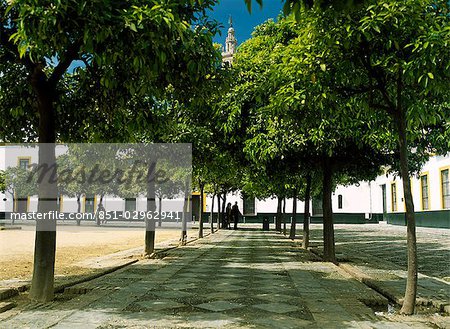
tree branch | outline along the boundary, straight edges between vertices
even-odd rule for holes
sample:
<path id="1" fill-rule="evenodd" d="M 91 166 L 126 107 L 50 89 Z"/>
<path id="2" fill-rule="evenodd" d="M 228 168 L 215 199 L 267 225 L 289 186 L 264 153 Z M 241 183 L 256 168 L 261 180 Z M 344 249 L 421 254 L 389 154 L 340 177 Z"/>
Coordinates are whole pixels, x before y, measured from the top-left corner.
<path id="1" fill-rule="evenodd" d="M 384 107 L 388 113 L 389 114 L 393 116 L 395 115 L 395 110 L 393 110 L 397 107 L 395 105 L 391 100 L 385 86 L 385 79 L 381 78 L 380 75 L 372 68 L 372 70 L 369 70 L 369 74 L 377 81 L 377 89 L 381 94 L 383 98 L 387 105 L 385 106 Z"/>
<path id="2" fill-rule="evenodd" d="M 396 106 L 391 100 L 385 86 L 386 84 L 386 80 L 384 76 L 376 68 L 372 66 L 370 62 L 370 57 L 366 54 L 370 54 L 370 52 L 367 48 L 367 40 L 361 46 L 361 60 L 368 72 L 370 77 L 374 78 L 376 81 L 377 90 L 380 92 L 383 98 L 387 105 L 385 108 L 388 113 L 392 116 L 395 116 L 396 112 L 395 113 Z"/>
<path id="3" fill-rule="evenodd" d="M 80 50 L 82 44 L 80 40 L 79 40 L 70 45 L 62 58 L 64 58 L 58 64 L 55 68 L 50 77 L 48 81 L 54 88 L 58 82 L 74 60 L 78 58 L 78 54 Z"/>

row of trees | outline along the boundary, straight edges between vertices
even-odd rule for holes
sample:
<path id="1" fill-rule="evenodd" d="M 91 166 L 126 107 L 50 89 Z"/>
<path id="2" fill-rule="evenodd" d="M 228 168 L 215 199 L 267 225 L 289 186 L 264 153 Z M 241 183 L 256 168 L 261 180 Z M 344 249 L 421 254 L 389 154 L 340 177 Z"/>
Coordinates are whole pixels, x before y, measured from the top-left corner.
<path id="1" fill-rule="evenodd" d="M 226 101 L 218 106 L 219 118 L 225 110 L 229 116 L 222 129 L 226 139 L 237 150 L 244 150 L 238 157 L 246 159 L 247 181 L 242 184 L 244 191 L 262 198 L 273 195 L 308 201 L 311 196 L 311 186 L 320 189 L 323 207 L 324 259 L 335 262 L 334 240 L 331 197 L 335 184 L 373 179 L 379 173 L 382 166 L 388 166 L 402 177 L 406 209 L 408 256 L 408 277 L 402 313 L 413 314 L 417 287 L 417 264 L 414 208 L 409 177 L 423 164 L 429 154 L 444 154 L 450 150 L 449 140 L 450 100 L 448 92 L 450 59 L 448 49 L 450 38 L 450 14 L 447 2 L 414 0 L 396 1 L 382 0 L 343 11 L 317 7 L 298 11 L 296 15 L 282 18 L 277 22 L 269 21 L 256 28 L 252 38 L 240 46 L 234 65 L 236 81 Z M 308 219 L 309 209 L 305 209 L 304 247 L 308 245 Z M 295 236 L 296 210 L 294 206 L 291 237 Z"/>
<path id="2" fill-rule="evenodd" d="M 391 165 L 403 177 L 408 223 L 408 285 L 402 312 L 413 313 L 417 280 L 414 213 L 408 177 L 424 160 L 427 152 L 448 152 L 449 131 L 448 66 L 449 19 L 448 6 L 444 1 L 408 0 L 398 1 L 386 0 L 342 8 L 341 1 L 330 1 L 319 4 L 292 0 L 286 1 L 285 11 L 295 15 L 267 22 L 256 29 L 253 38 L 240 47 L 234 68 L 221 66 L 220 49 L 211 42 L 218 26 L 203 15 L 215 4 L 215 0 L 165 2 L 161 1 L 134 1 L 118 4 L 105 0 L 37 4 L 24 0 L 12 2 L 0 1 L 0 108 L 4 122 L 0 128 L 0 138 L 4 141 L 75 142 L 193 142 L 193 175 L 195 187 L 216 197 L 223 217 L 227 193 L 239 189 L 249 196 L 278 198 L 277 229 L 281 229 L 282 200 L 288 198 L 308 200 L 314 195 L 322 195 L 324 212 L 324 258 L 335 262 L 331 193 L 337 183 L 349 183 L 375 177 L 381 165 Z M 53 299 L 53 280 L 56 233 L 37 230 L 33 279 L 30 297 L 40 301 Z M 309 208 L 305 208 L 303 247 L 308 247 Z M 41 157 L 54 162 L 54 152 L 49 152 Z M 290 236 L 295 237 L 295 206 Z M 155 233 L 147 233 L 146 246 L 151 244 Z M 200 217 L 199 237 L 203 236 L 203 221 Z M 39 186 L 39 190 L 52 190 L 52 186 Z"/>
<path id="3" fill-rule="evenodd" d="M 160 118 L 168 111 L 164 100 L 169 97 L 185 102 L 194 100 L 203 86 L 211 82 L 212 73 L 220 66 L 220 53 L 211 40 L 216 31 L 216 24 L 205 18 L 205 11 L 211 9 L 216 0 L 197 1 L 189 0 L 172 2 L 158 1 L 130 1 L 121 4 L 107 0 L 71 2 L 67 1 L 37 3 L 27 0 L 11 1 L 1 0 L 0 5 L 0 108 L 3 120 L 0 132 L 1 139 L 6 142 L 37 141 L 41 143 L 118 141 L 123 142 L 155 142 L 161 134 Z M 56 231 L 37 227 L 35 243 L 34 266 L 30 295 L 32 299 L 45 302 L 53 299 L 54 266 Z M 57 194 L 56 187 L 42 182 L 39 186 L 39 198 L 48 198 Z M 56 162 L 54 148 L 40 147 L 39 158 L 51 164 Z M 56 200 L 52 202 L 39 202 L 39 211 L 56 210 Z"/>

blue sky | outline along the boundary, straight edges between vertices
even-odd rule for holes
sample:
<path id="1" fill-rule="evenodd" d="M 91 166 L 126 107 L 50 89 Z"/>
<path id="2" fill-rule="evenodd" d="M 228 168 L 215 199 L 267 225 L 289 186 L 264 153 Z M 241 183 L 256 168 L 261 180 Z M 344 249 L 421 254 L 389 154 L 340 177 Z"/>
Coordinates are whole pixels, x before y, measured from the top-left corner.
<path id="1" fill-rule="evenodd" d="M 255 27 L 270 18 L 276 18 L 281 11 L 283 5 L 282 0 L 267 0 L 263 1 L 264 4 L 262 10 L 257 3 L 253 0 L 253 8 L 251 14 L 248 12 L 244 0 L 220 0 L 219 4 L 215 6 L 213 11 L 210 16 L 215 19 L 223 25 L 222 31 L 222 35 L 217 35 L 214 40 L 215 42 L 224 44 L 228 28 L 228 19 L 231 14 L 233 18 L 233 25 L 236 31 L 236 37 L 239 44 L 251 37 L 251 33 Z"/>

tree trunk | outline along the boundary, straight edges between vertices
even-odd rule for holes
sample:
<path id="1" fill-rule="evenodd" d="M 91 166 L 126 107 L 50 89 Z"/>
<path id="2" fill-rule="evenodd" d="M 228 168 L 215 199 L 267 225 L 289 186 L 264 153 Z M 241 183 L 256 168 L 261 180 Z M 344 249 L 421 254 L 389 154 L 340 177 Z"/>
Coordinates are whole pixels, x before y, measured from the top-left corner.
<path id="1" fill-rule="evenodd" d="M 225 191 L 223 194 L 222 203 L 222 207 L 221 205 L 222 211 L 222 213 L 225 219 L 226 210 L 226 206 L 227 194 Z"/>
<path id="2" fill-rule="evenodd" d="M 29 295 L 30 299 L 41 302 L 48 302 L 54 299 L 54 276 L 56 244 L 56 220 L 37 220 L 36 224 L 35 247 L 34 254 L 33 273 Z M 55 112 L 52 99 L 56 91 L 45 82 L 46 77 L 41 70 L 37 70 L 32 76 L 32 84 L 37 96 L 38 103 L 39 123 L 38 133 L 39 137 L 39 165 L 46 163 L 50 166 L 56 165 L 55 146 L 56 139 L 55 118 Z M 38 202 L 38 213 L 46 213 L 57 210 L 57 183 L 51 183 L 47 176 L 39 183 Z"/>
<path id="3" fill-rule="evenodd" d="M 296 234 L 296 222 L 297 204 L 297 191 L 294 191 L 293 201 L 292 220 L 291 226 L 290 229 L 290 239 L 293 239 L 294 241 Z"/>
<path id="4" fill-rule="evenodd" d="M 286 237 L 287 232 L 286 231 L 286 197 L 284 197 L 283 200 L 282 213 L 283 229 L 283 233 Z"/>
<path id="5" fill-rule="evenodd" d="M 304 213 L 303 230 L 303 242 L 302 246 L 304 249 L 308 249 L 309 245 L 310 235 L 310 231 L 309 227 L 310 221 L 310 205 L 311 191 L 311 187 L 312 179 L 310 174 L 308 174 L 306 178 L 305 199 Z"/>
<path id="6" fill-rule="evenodd" d="M 103 198 L 104 195 L 102 194 L 100 195 L 99 204 L 97 205 L 97 209 L 95 211 L 95 217 L 97 226 L 100 226 L 101 222 L 101 216 L 99 214 L 99 210 L 100 210 L 102 206 Z"/>
<path id="7" fill-rule="evenodd" d="M 396 121 L 399 137 L 400 165 L 400 171 L 403 183 L 404 196 L 406 209 L 407 237 L 407 255 L 408 259 L 407 276 L 405 295 L 402 307 L 400 313 L 410 315 L 414 313 L 416 300 L 418 276 L 417 251 L 416 236 L 416 227 L 414 209 L 409 172 L 408 163 L 407 133 L 406 128 L 406 114 L 400 110 L 400 114 Z"/>
<path id="8" fill-rule="evenodd" d="M 81 199 L 80 201 L 81 195 L 77 195 L 77 213 L 81 213 Z M 76 222 L 77 226 L 80 226 L 81 222 L 81 216 L 78 218 L 76 218 Z"/>
<path id="9" fill-rule="evenodd" d="M 210 221 L 211 229 L 211 233 L 214 233 L 214 227 L 213 222 L 214 224 L 213 212 L 214 208 L 215 194 L 213 194 L 212 197 L 212 201 L 210 215 Z"/>
<path id="10" fill-rule="evenodd" d="M 220 196 L 220 192 L 217 196 L 217 210 L 219 214 L 219 222 L 221 223 L 222 227 L 222 229 L 226 229 L 227 227 L 227 222 L 228 218 L 226 218 L 225 209 L 225 205 L 227 201 L 227 197 L 226 193 L 223 193 L 223 197 Z M 222 198 L 223 200 L 220 199 Z"/>
<path id="11" fill-rule="evenodd" d="M 161 214 L 162 210 L 162 196 L 159 196 L 159 203 L 158 210 L 159 214 L 158 219 L 159 217 L 158 226 L 159 227 L 163 226 L 162 225 L 162 218 Z"/>
<path id="12" fill-rule="evenodd" d="M 200 194 L 199 219 L 199 232 L 198 236 L 199 238 L 203 238 L 203 218 L 202 214 L 203 206 L 203 200 L 204 184 L 202 183 L 200 183 Z"/>
<path id="13" fill-rule="evenodd" d="M 224 218 L 224 214 L 221 208 L 221 197 L 220 193 L 218 194 L 217 195 L 217 200 L 218 212 L 219 222 L 222 228 L 227 228 L 225 227 Z"/>
<path id="14" fill-rule="evenodd" d="M 182 223 L 181 238 L 180 240 L 182 245 L 185 245 L 187 241 L 187 222 L 189 203 L 190 187 L 189 183 L 189 179 L 186 179 L 185 185 L 184 198 L 183 210 L 182 219 Z"/>
<path id="15" fill-rule="evenodd" d="M 333 221 L 332 200 L 332 179 L 333 173 L 329 157 L 325 157 L 323 163 L 323 230 L 324 250 L 323 255 L 325 261 L 334 262 L 336 261 L 335 254 L 334 227 Z"/>
<path id="16" fill-rule="evenodd" d="M 220 219 L 219 213 L 221 212 L 223 217 L 224 215 L 225 217 L 225 209 L 226 199 L 227 201 L 226 193 L 224 193 L 223 196 L 222 211 L 220 208 L 220 203 L 218 206 L 218 211 L 217 226 L 219 230 L 221 224 Z M 229 220 L 228 218 L 227 220 Z"/>
<path id="17" fill-rule="evenodd" d="M 149 214 L 149 216 L 146 216 L 145 223 L 146 227 L 145 238 L 145 244 L 144 255 L 148 257 L 154 253 L 155 247 L 155 232 L 156 228 L 155 221 L 154 217 L 155 217 L 156 206 L 155 179 L 154 172 L 153 174 L 149 173 L 151 175 L 148 179 L 147 188 L 147 211 Z"/>
<path id="18" fill-rule="evenodd" d="M 282 226 L 281 212 L 282 204 L 282 198 L 278 196 L 277 201 L 277 207 L 276 224 L 276 231 L 281 232 Z"/>

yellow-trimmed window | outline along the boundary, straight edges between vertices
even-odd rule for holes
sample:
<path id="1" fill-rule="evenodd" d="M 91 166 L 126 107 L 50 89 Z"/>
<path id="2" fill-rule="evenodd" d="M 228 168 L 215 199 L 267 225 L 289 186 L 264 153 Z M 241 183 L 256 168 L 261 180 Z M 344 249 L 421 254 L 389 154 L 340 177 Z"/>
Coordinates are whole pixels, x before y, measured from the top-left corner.
<path id="1" fill-rule="evenodd" d="M 421 196 L 421 202 L 422 210 L 429 210 L 430 208 L 429 191 L 429 187 L 428 174 L 423 174 L 420 176 Z"/>
<path id="2" fill-rule="evenodd" d="M 442 204 L 442 208 L 445 209 L 450 209 L 450 179 L 449 175 L 450 169 L 446 168 L 441 170 L 441 186 Z"/>
<path id="3" fill-rule="evenodd" d="M 31 163 L 31 157 L 29 156 L 22 156 L 17 158 L 17 166 L 21 168 L 22 169 L 28 170 Z"/>
<path id="4" fill-rule="evenodd" d="M 391 183 L 391 206 L 392 212 L 396 212 L 397 210 L 397 194 L 396 183 L 394 182 L 395 183 Z"/>

